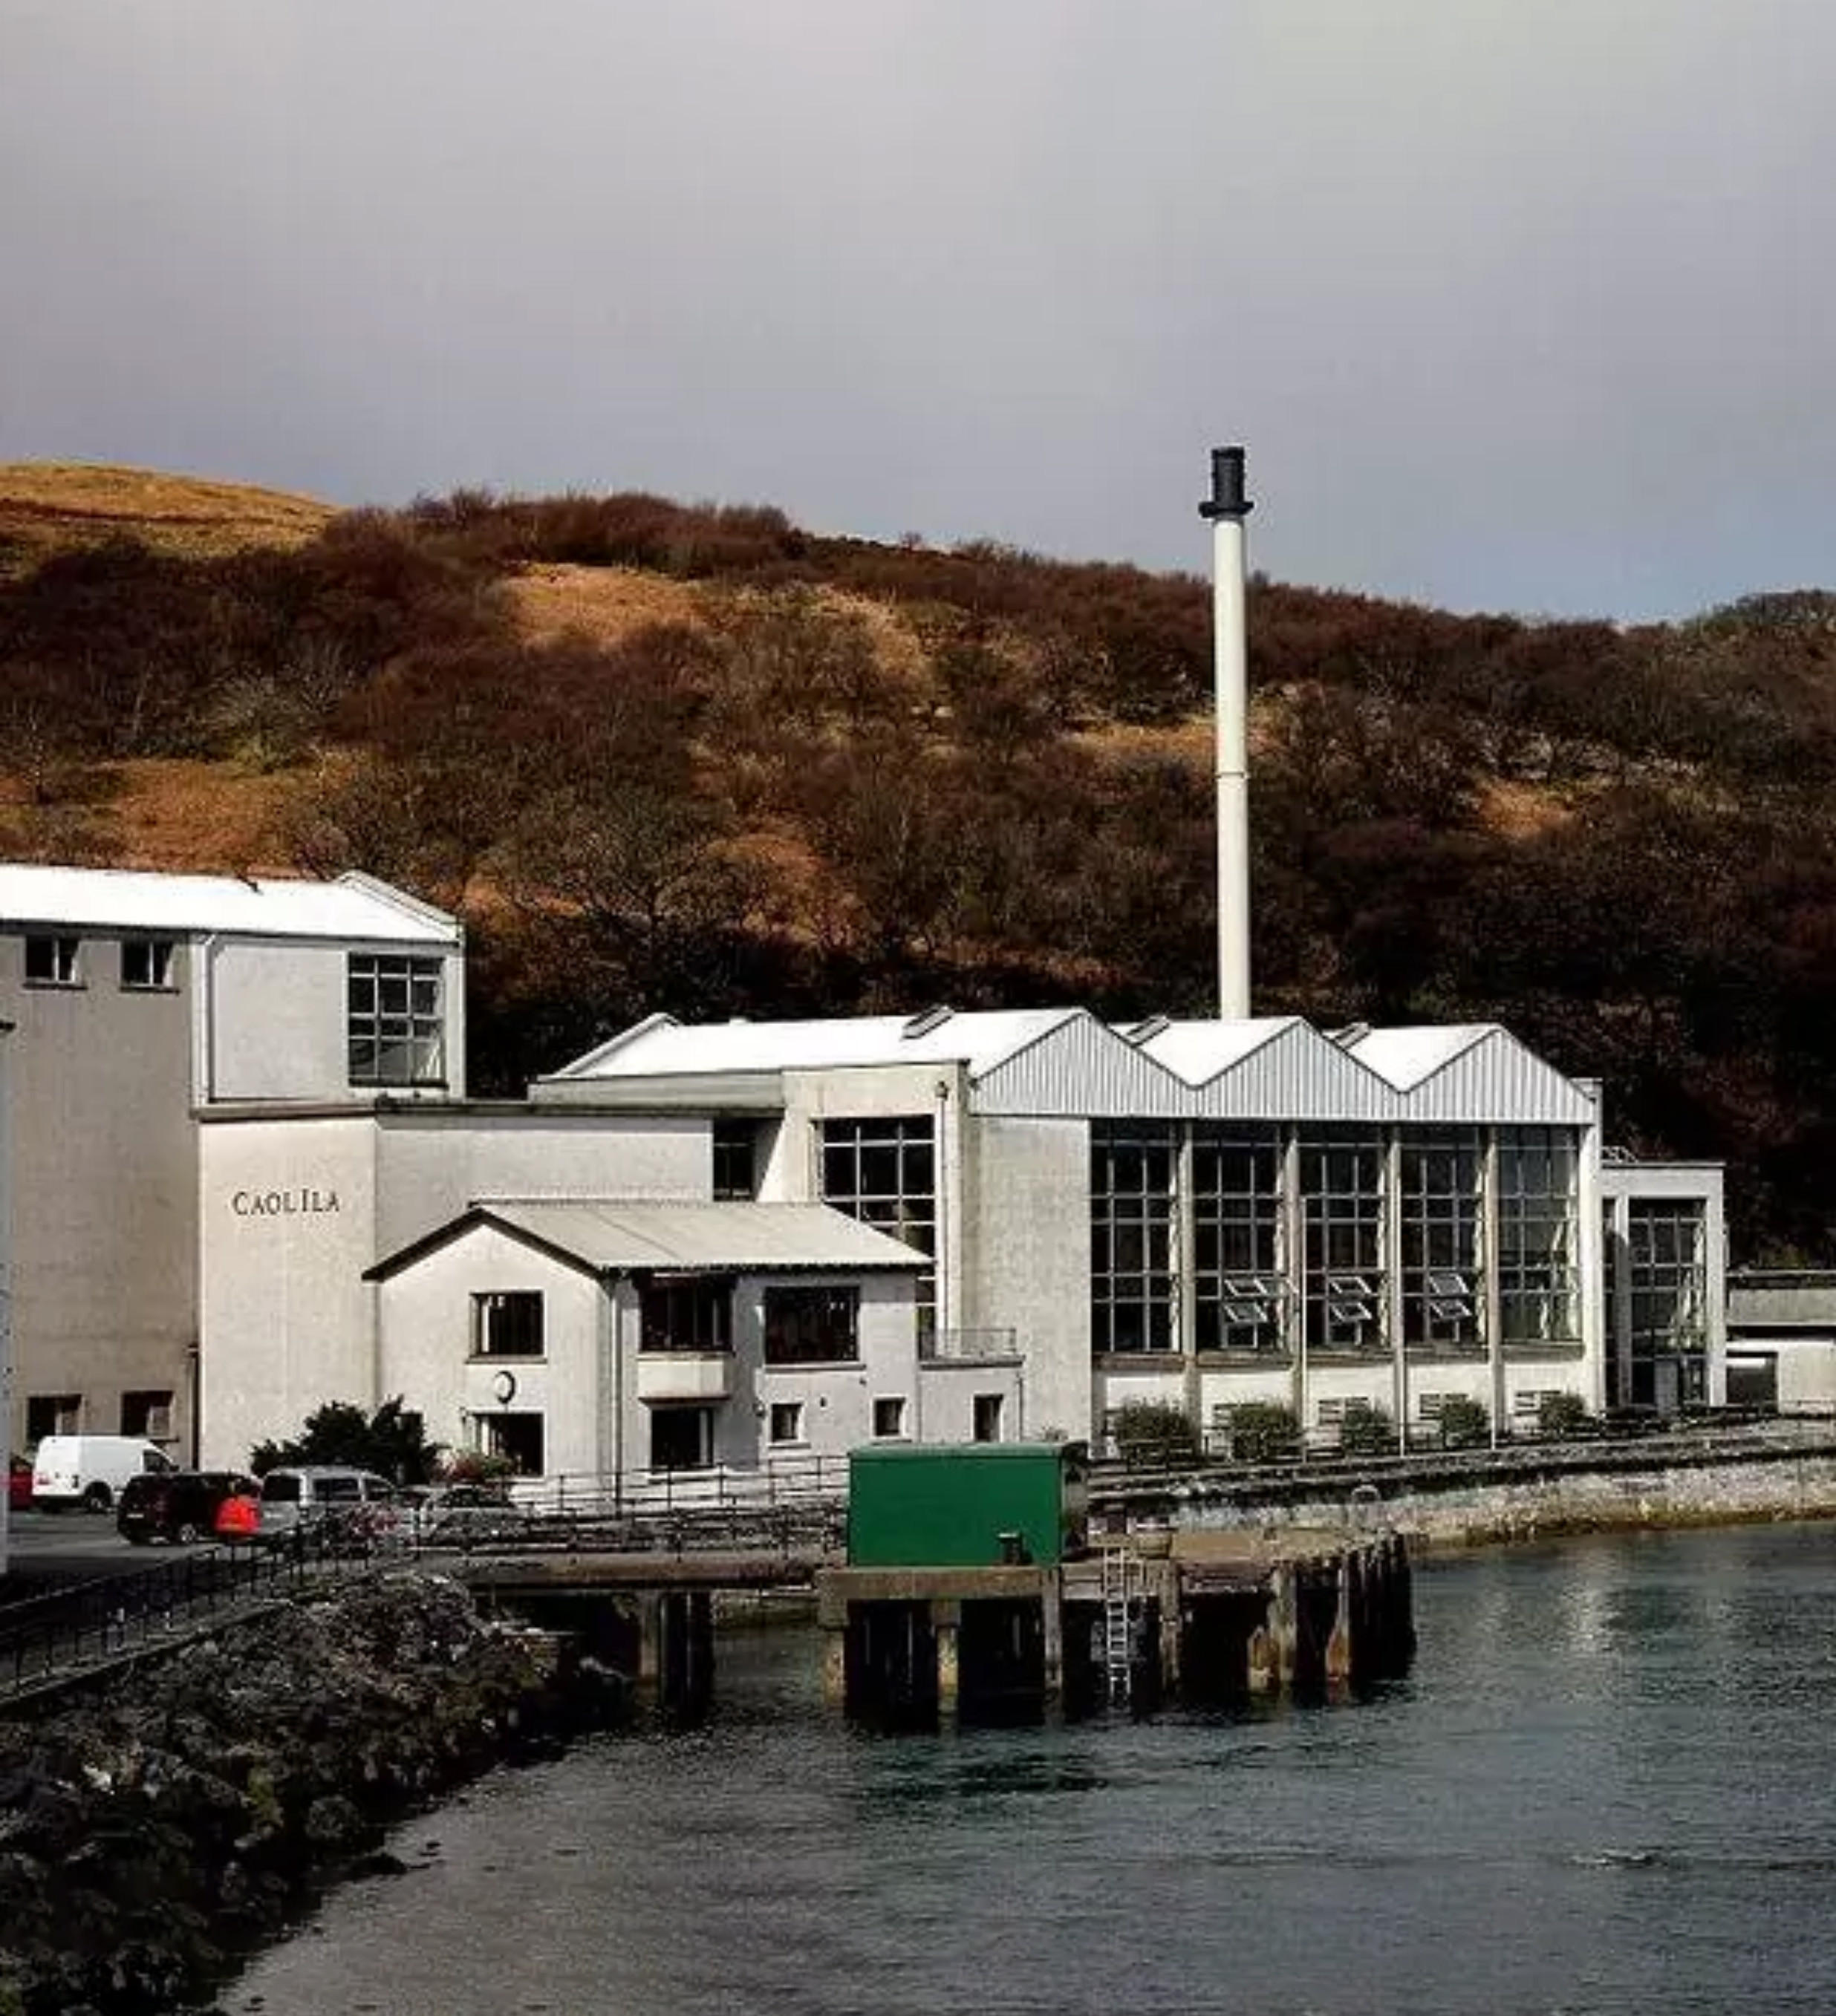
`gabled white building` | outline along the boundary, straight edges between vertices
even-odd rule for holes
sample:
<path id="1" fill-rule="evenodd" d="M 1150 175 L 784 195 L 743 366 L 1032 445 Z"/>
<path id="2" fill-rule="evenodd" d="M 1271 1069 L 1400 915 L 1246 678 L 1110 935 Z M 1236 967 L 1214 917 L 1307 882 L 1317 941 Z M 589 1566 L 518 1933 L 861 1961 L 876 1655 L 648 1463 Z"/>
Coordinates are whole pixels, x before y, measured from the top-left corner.
<path id="1" fill-rule="evenodd" d="M 13 1023 L 9 1114 L 15 1161 L 12 1447 L 27 1448 L 46 1432 L 81 1431 L 150 1435 L 185 1457 L 193 1447 L 200 1355 L 200 1118 L 225 1107 L 308 1101 L 340 1111 L 464 1094 L 464 938 L 456 921 L 379 882 L 354 874 L 329 884 L 0 864 L 0 1019 Z M 251 1193 L 250 1211 L 267 1208 L 265 1190 Z"/>

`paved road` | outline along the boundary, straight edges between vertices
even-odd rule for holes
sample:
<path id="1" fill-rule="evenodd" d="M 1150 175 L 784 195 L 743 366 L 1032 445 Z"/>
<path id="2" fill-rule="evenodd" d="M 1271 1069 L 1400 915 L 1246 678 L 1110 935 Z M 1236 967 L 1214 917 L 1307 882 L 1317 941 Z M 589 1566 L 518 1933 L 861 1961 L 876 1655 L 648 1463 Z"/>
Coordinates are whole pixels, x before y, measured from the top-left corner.
<path id="1" fill-rule="evenodd" d="M 171 1550 L 133 1547 L 117 1532 L 112 1514 L 103 1515 L 74 1511 L 56 1513 L 15 1511 L 8 1517 L 9 1572 L 0 1582 L 0 1604 L 87 1579 L 141 1568 L 167 1557 Z"/>

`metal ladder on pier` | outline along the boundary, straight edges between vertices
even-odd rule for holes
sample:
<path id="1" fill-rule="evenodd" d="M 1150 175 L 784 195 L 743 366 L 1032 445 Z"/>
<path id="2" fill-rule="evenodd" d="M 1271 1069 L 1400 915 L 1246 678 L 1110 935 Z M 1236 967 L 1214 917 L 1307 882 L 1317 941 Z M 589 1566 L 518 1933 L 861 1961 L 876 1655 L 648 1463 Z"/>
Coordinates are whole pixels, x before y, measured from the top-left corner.
<path id="1" fill-rule="evenodd" d="M 1103 1655 L 1108 1698 L 1111 1705 L 1127 1705 L 1131 1696 L 1137 1624 L 1145 1592 L 1145 1577 L 1141 1561 L 1131 1548 L 1113 1546 L 1103 1548 L 1101 1556 Z"/>

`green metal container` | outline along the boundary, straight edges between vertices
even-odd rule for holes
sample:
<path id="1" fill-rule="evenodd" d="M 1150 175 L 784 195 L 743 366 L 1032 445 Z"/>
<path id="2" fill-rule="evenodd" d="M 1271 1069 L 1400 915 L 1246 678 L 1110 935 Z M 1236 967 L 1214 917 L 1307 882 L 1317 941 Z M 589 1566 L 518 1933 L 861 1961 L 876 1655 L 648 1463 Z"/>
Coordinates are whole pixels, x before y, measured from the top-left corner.
<path id="1" fill-rule="evenodd" d="M 1087 1520 L 1085 1451 L 1077 1444 L 989 1443 L 955 1445 L 871 1446 L 850 1453 L 848 1561 L 853 1568 L 994 1566 L 1019 1561 L 1055 1565 L 1084 1544 Z"/>

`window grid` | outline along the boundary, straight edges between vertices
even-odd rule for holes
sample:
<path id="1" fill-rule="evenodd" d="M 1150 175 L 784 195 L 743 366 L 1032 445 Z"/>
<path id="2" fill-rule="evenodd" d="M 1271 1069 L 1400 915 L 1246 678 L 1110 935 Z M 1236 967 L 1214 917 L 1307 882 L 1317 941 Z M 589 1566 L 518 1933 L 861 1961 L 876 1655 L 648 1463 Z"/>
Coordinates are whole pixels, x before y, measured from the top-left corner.
<path id="1" fill-rule="evenodd" d="M 1483 1147 L 1476 1130 L 1403 1137 L 1401 1158 L 1401 1255 L 1404 1335 L 1409 1345 L 1478 1353 L 1484 1352 L 1482 1204 Z"/>
<path id="2" fill-rule="evenodd" d="M 544 1348 L 543 1297 L 539 1290 L 474 1293 L 472 1298 L 472 1355 L 480 1358 L 535 1358 L 542 1356 Z"/>
<path id="3" fill-rule="evenodd" d="M 1377 1355 L 1387 1349 L 1384 1316 L 1387 1280 L 1385 1258 L 1385 1151 L 1381 1137 L 1373 1132 L 1324 1137 L 1302 1136 L 1300 1147 L 1305 1253 L 1305 1321 L 1310 1350 Z"/>
<path id="4" fill-rule="evenodd" d="M 824 1120 L 821 1125 L 821 1196 L 824 1202 L 935 1259 L 936 1223 L 936 1159 L 932 1121 L 927 1117 Z M 922 1346 L 935 1334 L 936 1323 L 936 1275 L 933 1266 L 918 1276 L 915 1285 L 918 1334 Z"/>
<path id="5" fill-rule="evenodd" d="M 764 1292 L 765 1363 L 775 1366 L 854 1363 L 859 1359 L 858 1328 L 859 1291 L 853 1287 L 768 1287 Z"/>
<path id="6" fill-rule="evenodd" d="M 1173 1219 L 1178 1157 L 1178 1133 L 1168 1126 L 1092 1124 L 1091 1294 L 1093 1350 L 1135 1355 L 1176 1350 Z"/>
<path id="7" fill-rule="evenodd" d="M 1574 1130 L 1550 1127 L 1500 1130 L 1498 1150 L 1499 1280 L 1502 1336 L 1506 1343 L 1572 1341 L 1578 1336 L 1576 1254 L 1576 1156 Z"/>
<path id="8" fill-rule="evenodd" d="M 1198 1350 L 1268 1354 L 1286 1351 L 1286 1275 L 1283 1257 L 1282 1150 L 1273 1129 L 1235 1134 L 1202 1127 L 1195 1132 L 1192 1151 L 1194 1337 Z"/>
<path id="9" fill-rule="evenodd" d="M 640 1293 L 640 1350 L 645 1352 L 729 1352 L 731 1348 L 732 1280 L 730 1277 L 700 1276 L 676 1280 L 654 1280 L 643 1286 Z"/>
<path id="10" fill-rule="evenodd" d="M 1708 1269 L 1703 1210 L 1696 1201 L 1632 1201 L 1628 1208 L 1626 1246 L 1633 1402 L 1650 1403 L 1657 1399 L 1655 1366 L 1658 1358 L 1703 1358 L 1707 1344 Z M 1703 1384 L 1700 1373 L 1687 1381 L 1683 1398 L 1700 1398 Z"/>
<path id="11" fill-rule="evenodd" d="M 348 1034 L 349 1078 L 352 1084 L 435 1085 L 445 1082 L 444 1029 L 442 1010 L 442 963 L 438 958 L 352 953 L 348 958 Z"/>

